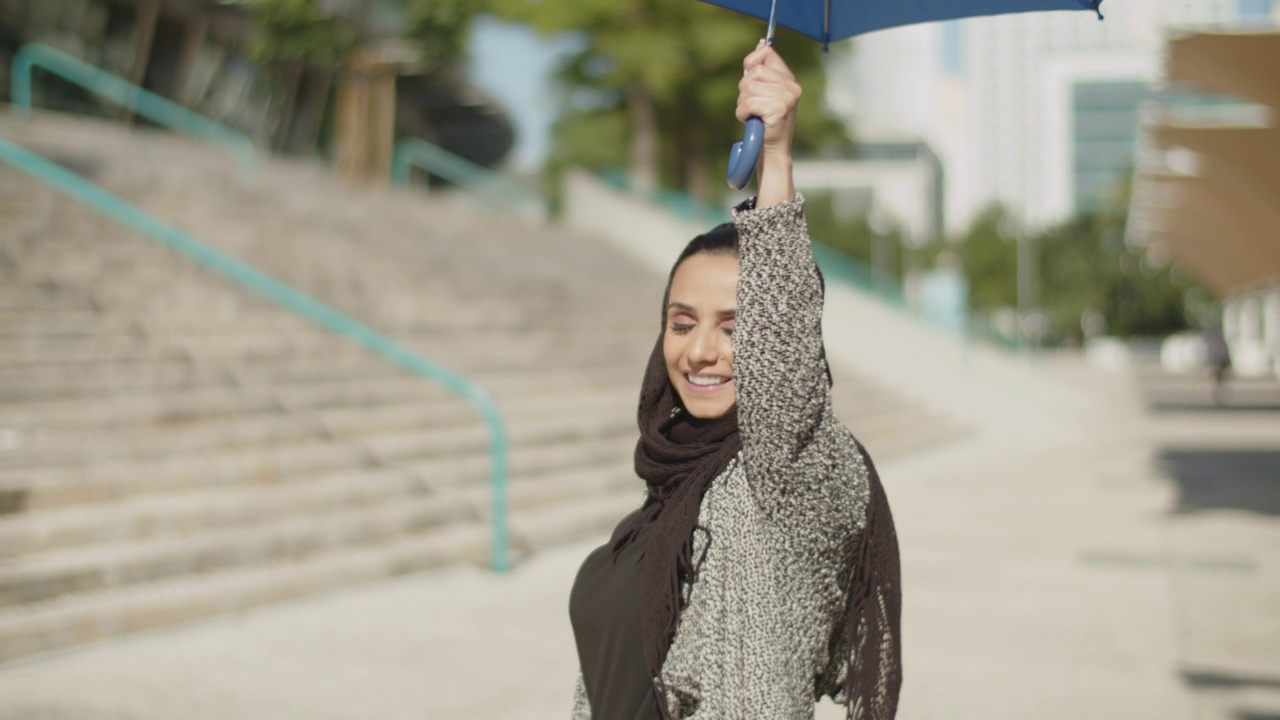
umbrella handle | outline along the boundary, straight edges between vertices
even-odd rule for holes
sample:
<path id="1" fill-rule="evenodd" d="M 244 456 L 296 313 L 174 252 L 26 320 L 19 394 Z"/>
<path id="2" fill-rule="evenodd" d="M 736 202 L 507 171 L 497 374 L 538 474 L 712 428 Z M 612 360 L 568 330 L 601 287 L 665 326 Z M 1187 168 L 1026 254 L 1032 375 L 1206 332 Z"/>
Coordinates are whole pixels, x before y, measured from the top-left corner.
<path id="1" fill-rule="evenodd" d="M 730 152 L 727 177 L 729 186 L 734 189 L 741 189 L 746 186 L 755 170 L 763 144 L 764 134 L 764 124 L 762 119 L 756 116 L 751 116 L 747 121 L 743 140 L 733 144 Z"/>

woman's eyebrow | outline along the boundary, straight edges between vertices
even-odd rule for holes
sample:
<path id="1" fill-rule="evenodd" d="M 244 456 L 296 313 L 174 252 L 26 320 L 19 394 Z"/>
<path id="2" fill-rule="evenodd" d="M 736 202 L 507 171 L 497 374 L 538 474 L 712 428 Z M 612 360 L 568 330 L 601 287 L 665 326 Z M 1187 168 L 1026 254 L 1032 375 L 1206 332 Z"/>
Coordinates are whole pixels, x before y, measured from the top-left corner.
<path id="1" fill-rule="evenodd" d="M 679 302 L 671 302 L 668 306 L 668 311 L 674 309 L 690 313 L 696 315 L 696 310 L 693 306 Z M 736 317 L 737 308 L 729 308 L 718 311 L 717 315 L 721 317 Z"/>

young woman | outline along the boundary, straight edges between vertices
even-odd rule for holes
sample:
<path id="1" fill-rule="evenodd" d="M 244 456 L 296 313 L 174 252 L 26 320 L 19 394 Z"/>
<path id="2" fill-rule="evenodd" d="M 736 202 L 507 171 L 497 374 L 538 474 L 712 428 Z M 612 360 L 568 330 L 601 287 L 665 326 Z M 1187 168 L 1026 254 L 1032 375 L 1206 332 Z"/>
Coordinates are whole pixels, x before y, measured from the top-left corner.
<path id="1" fill-rule="evenodd" d="M 745 59 L 737 115 L 763 117 L 766 129 L 758 196 L 735 209 L 733 221 L 693 240 L 674 264 L 663 301 L 662 331 L 650 358 L 640 395 L 636 468 L 648 491 L 643 506 L 622 520 L 609 543 L 587 556 L 571 592 L 570 609 L 581 665 L 574 720 L 743 719 L 792 720 L 813 718 L 815 702 L 826 694 L 849 706 L 848 717 L 887 720 L 895 715 L 901 677 L 899 568 L 896 536 L 882 488 L 868 454 L 831 413 L 829 374 L 821 338 L 822 282 L 810 250 L 801 199 L 791 185 L 791 139 L 800 87 L 776 51 L 762 44 Z"/>

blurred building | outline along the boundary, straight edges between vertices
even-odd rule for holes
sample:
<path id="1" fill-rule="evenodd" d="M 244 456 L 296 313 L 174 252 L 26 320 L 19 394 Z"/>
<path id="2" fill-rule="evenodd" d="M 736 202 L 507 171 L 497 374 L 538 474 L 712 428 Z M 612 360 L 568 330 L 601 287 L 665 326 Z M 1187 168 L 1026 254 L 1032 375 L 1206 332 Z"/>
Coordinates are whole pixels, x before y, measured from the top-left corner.
<path id="1" fill-rule="evenodd" d="M 1033 228 L 1079 212 L 1117 203 L 1131 174 L 1138 130 L 1138 108 L 1159 78 L 1164 37 L 1185 30 L 1280 22 L 1280 3 L 1273 0 L 1128 0 L 1103 4 L 1104 22 L 1087 12 L 1049 12 L 999 16 L 893 29 L 858 38 L 833 58 L 829 96 L 831 108 L 846 118 L 857 137 L 875 136 L 887 128 L 917 135 L 939 155 L 945 170 L 945 226 L 948 233 L 961 232 L 984 205 L 1000 201 Z"/>
<path id="2" fill-rule="evenodd" d="M 927 244 L 939 236 L 942 221 L 943 195 L 943 173 L 940 160 L 927 143 L 913 137 L 883 135 L 872 138 L 862 136 L 857 148 L 849 157 L 797 161 L 794 170 L 796 189 L 812 194 L 831 193 L 836 211 L 846 220 L 866 215 L 873 230 L 880 236 L 896 230 L 908 246 L 917 247 Z"/>
<path id="3" fill-rule="evenodd" d="M 1153 104 L 1143 115 L 1142 142 L 1128 226 L 1129 240 L 1163 252 L 1191 272 L 1223 302 L 1222 330 L 1237 374 L 1251 376 L 1280 375 L 1280 30 L 1193 33 L 1170 39 L 1164 71 L 1166 84 L 1236 99 L 1198 107 L 1169 103 Z"/>

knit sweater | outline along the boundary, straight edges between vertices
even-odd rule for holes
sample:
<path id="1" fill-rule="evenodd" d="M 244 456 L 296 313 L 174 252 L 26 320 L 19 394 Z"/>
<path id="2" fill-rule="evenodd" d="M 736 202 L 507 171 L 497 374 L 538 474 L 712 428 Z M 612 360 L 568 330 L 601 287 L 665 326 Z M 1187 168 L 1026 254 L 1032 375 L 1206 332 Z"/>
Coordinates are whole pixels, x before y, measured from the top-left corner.
<path id="1" fill-rule="evenodd" d="M 733 337 L 734 379 L 743 451 L 713 480 L 702 501 L 698 523 L 710 533 L 694 532 L 694 557 L 706 556 L 692 584 L 662 671 L 673 716 L 698 720 L 811 720 L 816 700 L 827 694 L 842 702 L 842 684 L 849 665 L 849 647 L 843 638 L 858 543 L 868 505 L 870 460 L 848 430 L 833 416 L 821 336 L 823 294 L 803 216 L 803 198 L 757 210 L 751 200 L 735 209 L 734 221 L 739 233 L 738 315 Z M 572 719 L 593 720 L 580 675 Z M 871 640 L 893 648 L 899 638 L 887 637 Z"/>

